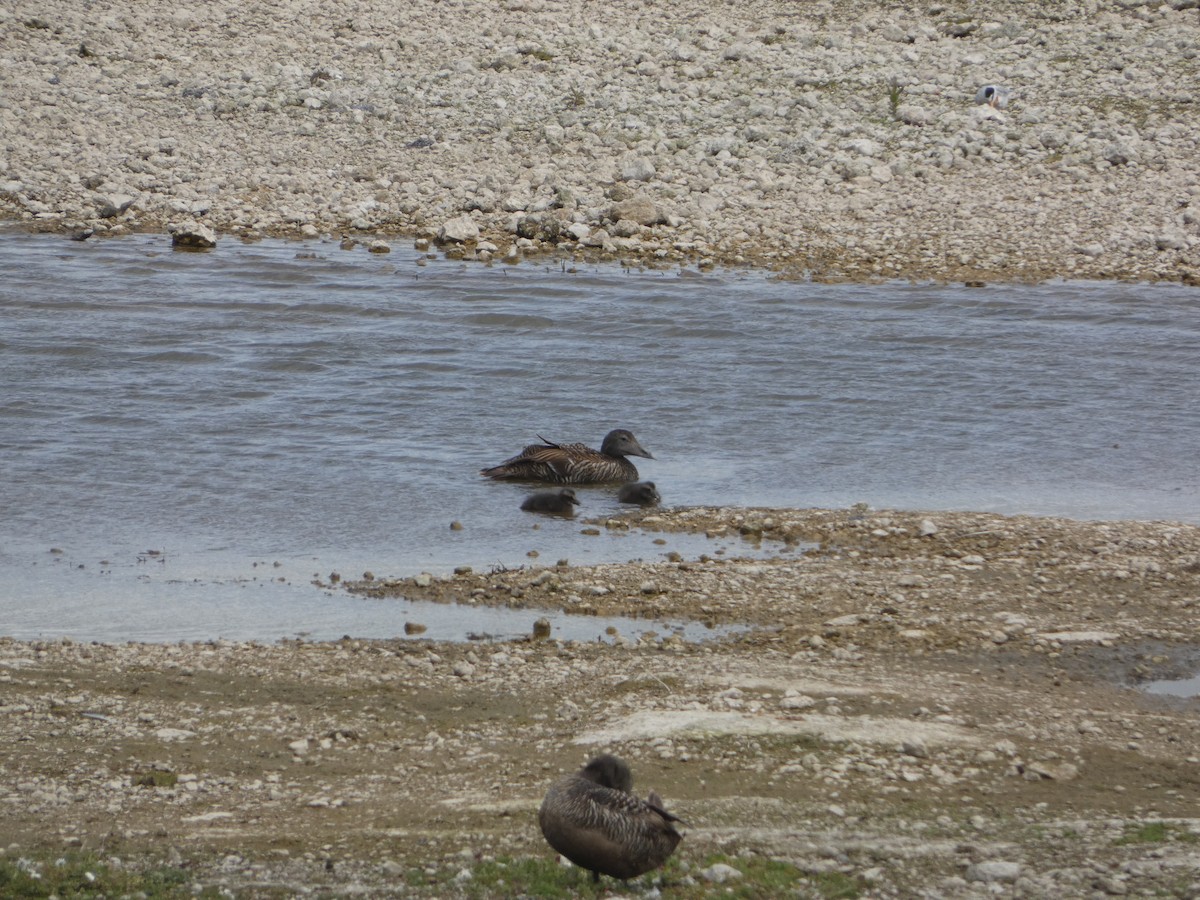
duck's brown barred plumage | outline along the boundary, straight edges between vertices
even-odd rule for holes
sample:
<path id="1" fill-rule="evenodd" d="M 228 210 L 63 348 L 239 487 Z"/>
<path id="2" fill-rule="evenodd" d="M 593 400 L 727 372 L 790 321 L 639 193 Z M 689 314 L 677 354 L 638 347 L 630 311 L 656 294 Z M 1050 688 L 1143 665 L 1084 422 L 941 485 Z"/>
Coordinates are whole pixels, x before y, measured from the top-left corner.
<path id="1" fill-rule="evenodd" d="M 623 880 L 637 876 L 661 866 L 675 850 L 682 837 L 672 824 L 681 820 L 665 810 L 662 800 L 652 791 L 644 801 L 631 793 L 632 777 L 628 766 L 617 757 L 606 755 L 595 758 L 577 773 L 563 777 L 551 785 L 539 810 L 539 825 L 550 846 L 577 865 L 591 871 L 596 882 L 602 873 Z"/>
<path id="2" fill-rule="evenodd" d="M 515 480 L 567 484 L 592 484 L 637 481 L 638 475 L 637 468 L 625 457 L 636 456 L 653 459 L 652 455 L 643 448 L 631 432 L 625 429 L 616 429 L 606 435 L 599 451 L 580 443 L 561 444 L 548 441 L 527 446 L 517 455 L 496 466 L 481 470 L 481 474 L 497 480 Z"/>

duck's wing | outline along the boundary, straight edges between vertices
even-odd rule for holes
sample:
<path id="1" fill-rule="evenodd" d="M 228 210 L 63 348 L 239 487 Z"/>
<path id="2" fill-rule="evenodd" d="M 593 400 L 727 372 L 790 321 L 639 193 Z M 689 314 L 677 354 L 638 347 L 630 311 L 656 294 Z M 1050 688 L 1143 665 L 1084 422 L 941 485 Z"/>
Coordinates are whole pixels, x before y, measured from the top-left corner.
<path id="1" fill-rule="evenodd" d="M 682 824 L 686 827 L 686 823 L 681 819 L 670 812 L 666 808 L 663 800 L 655 791 L 651 791 L 648 796 L 645 802 L 648 807 L 663 818 L 666 822 L 671 823 L 678 822 Z"/>
<path id="2" fill-rule="evenodd" d="M 560 483 L 570 483 L 578 480 L 578 473 L 590 466 L 611 462 L 603 454 L 581 443 L 565 444 L 544 443 L 528 445 L 519 453 L 497 466 L 482 470 L 481 474 L 496 479 L 530 480 Z"/>

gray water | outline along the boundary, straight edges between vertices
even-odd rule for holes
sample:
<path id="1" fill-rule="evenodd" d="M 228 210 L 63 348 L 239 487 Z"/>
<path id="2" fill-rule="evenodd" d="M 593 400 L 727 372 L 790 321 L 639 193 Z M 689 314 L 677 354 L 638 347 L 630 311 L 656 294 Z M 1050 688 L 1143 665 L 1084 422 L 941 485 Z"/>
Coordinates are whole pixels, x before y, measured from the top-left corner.
<path id="1" fill-rule="evenodd" d="M 781 281 L 756 272 L 631 271 L 615 265 L 496 265 L 426 260 L 407 248 L 378 256 L 321 243 L 223 241 L 211 254 L 173 253 L 161 235 L 81 242 L 10 232 L 0 242 L 0 634 L 107 640 L 391 636 L 434 611 L 313 588 L 313 576 L 402 575 L 451 569 L 660 558 L 665 553 L 743 552 L 744 546 L 684 536 L 581 534 L 581 523 L 519 512 L 527 487 L 492 483 L 477 474 L 540 436 L 595 445 L 612 426 L 630 427 L 657 459 L 635 461 L 671 505 L 870 506 L 1199 521 L 1200 290 L 1180 286 L 1074 283 L 966 288 L 955 285 L 826 285 Z M 473 608 L 445 626 L 446 634 L 527 632 L 534 614 L 526 610 L 484 626 Z M 617 510 L 611 490 L 584 489 L 581 517 Z"/>
<path id="2" fill-rule="evenodd" d="M 1148 693 L 1163 696 L 1181 698 L 1189 698 L 1200 697 L 1200 674 L 1191 678 L 1181 679 L 1160 680 L 1148 683 L 1144 688 Z"/>

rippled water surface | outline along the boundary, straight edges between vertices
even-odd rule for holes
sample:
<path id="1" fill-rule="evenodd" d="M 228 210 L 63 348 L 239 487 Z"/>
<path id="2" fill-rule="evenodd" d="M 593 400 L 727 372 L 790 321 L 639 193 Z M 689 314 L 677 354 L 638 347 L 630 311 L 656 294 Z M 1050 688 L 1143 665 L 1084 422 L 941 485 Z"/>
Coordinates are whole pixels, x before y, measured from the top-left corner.
<path id="1" fill-rule="evenodd" d="M 380 256 L 321 243 L 223 241 L 212 254 L 172 253 L 161 235 L 73 243 L 57 237 L 0 232 L 0 634 L 98 639 L 394 635 L 416 614 L 407 604 L 363 600 L 311 587 L 313 574 L 410 574 L 423 570 L 657 557 L 673 548 L 689 556 L 723 549 L 699 537 L 582 535 L 580 523 L 534 517 L 516 509 L 528 488 L 488 482 L 476 474 L 541 436 L 597 444 L 609 427 L 629 426 L 657 459 L 636 462 L 672 505 L 887 506 L 1200 521 L 1200 291 L 1186 287 L 1083 283 L 1003 286 L 823 285 L 778 281 L 757 272 L 634 272 L 616 266 L 484 265 L 427 260 L 407 249 Z M 582 515 L 617 509 L 611 490 L 584 489 Z M 527 613 L 476 630 L 527 631 Z"/>

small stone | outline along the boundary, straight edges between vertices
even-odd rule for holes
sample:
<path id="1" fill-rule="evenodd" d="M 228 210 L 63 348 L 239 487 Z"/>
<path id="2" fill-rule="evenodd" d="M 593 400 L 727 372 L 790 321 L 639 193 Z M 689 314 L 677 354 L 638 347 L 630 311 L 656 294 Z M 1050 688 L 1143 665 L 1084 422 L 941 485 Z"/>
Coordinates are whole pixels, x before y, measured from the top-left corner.
<path id="1" fill-rule="evenodd" d="M 739 880 L 743 877 L 743 873 L 733 867 L 723 863 L 717 863 L 701 870 L 697 873 L 701 879 L 709 883 L 720 884 Z"/>
<path id="2" fill-rule="evenodd" d="M 195 733 L 187 730 L 172 728 L 159 728 L 154 733 L 155 737 L 165 742 L 182 741 L 195 737 Z"/>
<path id="3" fill-rule="evenodd" d="M 180 250 L 205 250 L 214 248 L 217 242 L 215 233 L 207 226 L 197 223 L 185 225 L 172 225 L 167 227 L 172 236 L 172 248 Z"/>
<path id="4" fill-rule="evenodd" d="M 550 637 L 551 633 L 551 623 L 548 618 L 543 617 L 538 619 L 534 622 L 532 635 L 536 639 L 546 639 Z"/>
<path id="5" fill-rule="evenodd" d="M 463 530 L 463 526 L 461 522 L 455 520 L 450 523 L 450 530 L 455 531 L 459 531 Z"/>
<path id="6" fill-rule="evenodd" d="M 409 621 L 404 624 L 404 632 L 409 635 L 426 633 L 427 629 L 426 625 Z"/>
<path id="7" fill-rule="evenodd" d="M 480 235 L 479 227 L 469 215 L 463 215 L 447 221 L 438 229 L 438 241 L 442 243 L 463 243 L 477 240 Z"/>
<path id="8" fill-rule="evenodd" d="M 652 178 L 656 173 L 655 166 L 648 158 L 637 156 L 629 156 L 622 160 L 620 169 L 622 178 L 627 181 L 646 181 Z"/>
<path id="9" fill-rule="evenodd" d="M 1022 867 L 1019 863 L 1003 861 L 985 861 L 968 866 L 965 877 L 969 882 L 996 883 L 1014 883 L 1020 875 Z"/>
<path id="10" fill-rule="evenodd" d="M 896 108 L 895 117 L 906 124 L 916 126 L 923 126 L 929 124 L 933 118 L 932 114 L 925 108 L 910 104 L 901 104 Z"/>
<path id="11" fill-rule="evenodd" d="M 932 536 L 938 532 L 938 526 L 931 520 L 927 518 L 921 521 L 919 527 L 919 535 L 923 537 Z"/>
<path id="12" fill-rule="evenodd" d="M 801 694 L 788 694 L 783 697 L 780 702 L 781 709 L 793 710 L 804 709 L 815 705 L 817 701 L 813 698 L 809 696 Z"/>
<path id="13" fill-rule="evenodd" d="M 414 583 L 419 587 L 429 587 L 432 583 L 433 578 L 431 574 L 426 572 L 423 572 L 414 577 Z"/>
<path id="14" fill-rule="evenodd" d="M 901 748 L 901 752 L 906 755 L 916 758 L 924 759 L 929 757 L 929 752 L 924 741 L 918 738 L 903 741 Z"/>
<path id="15" fill-rule="evenodd" d="M 638 196 L 614 204 L 609 210 L 608 217 L 614 222 L 625 220 L 630 221 L 642 226 L 651 226 L 665 221 L 664 215 L 650 198 L 642 196 Z"/>
<path id="16" fill-rule="evenodd" d="M 386 241 L 380 240 L 373 240 L 367 246 L 368 252 L 375 254 L 385 254 L 391 252 L 391 247 Z"/>
<path id="17" fill-rule="evenodd" d="M 827 627 L 834 628 L 851 627 L 861 624 L 866 621 L 866 617 L 860 614 L 852 614 L 842 616 L 829 620 L 823 624 Z"/>
<path id="18" fill-rule="evenodd" d="M 455 676 L 466 679 L 474 675 L 475 671 L 475 667 L 471 664 L 465 661 L 456 663 L 451 670 Z"/>
<path id="19" fill-rule="evenodd" d="M 136 202 L 134 197 L 122 194 L 113 194 L 97 198 L 98 213 L 101 218 L 113 218 L 127 211 Z"/>

